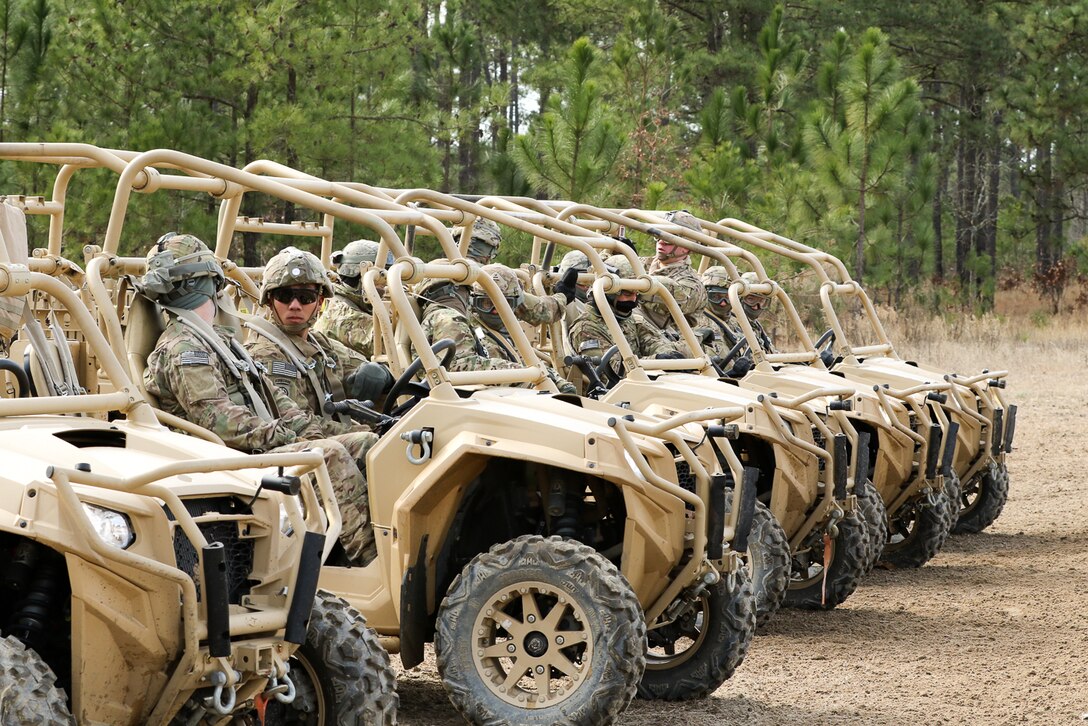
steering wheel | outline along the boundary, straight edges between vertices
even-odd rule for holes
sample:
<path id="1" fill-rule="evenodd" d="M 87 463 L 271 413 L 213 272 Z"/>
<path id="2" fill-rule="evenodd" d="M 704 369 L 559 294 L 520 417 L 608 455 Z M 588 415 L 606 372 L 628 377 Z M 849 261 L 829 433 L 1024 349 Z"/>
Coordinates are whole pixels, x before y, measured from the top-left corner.
<path id="1" fill-rule="evenodd" d="M 427 395 L 430 389 L 426 383 L 413 383 L 412 379 L 423 367 L 421 359 L 417 356 L 413 361 L 401 374 L 393 384 L 386 396 L 382 411 L 383 414 L 390 415 L 397 399 L 402 395 L 409 393 L 414 397 L 404 405 L 398 408 L 399 413 L 406 411 L 421 398 Z M 441 367 L 447 367 L 454 355 L 456 344 L 454 340 L 449 338 L 444 338 L 434 343 L 431 347 L 432 352 L 436 354 L 445 351 L 440 362 Z"/>
<path id="2" fill-rule="evenodd" d="M 719 375 L 724 378 L 727 374 L 727 370 L 729 365 L 742 351 L 747 350 L 747 340 L 741 337 L 723 357 L 713 356 L 711 361 Z"/>
<path id="3" fill-rule="evenodd" d="M 818 351 L 829 349 L 833 346 L 836 336 L 833 328 L 829 328 L 817 339 L 813 347 Z"/>
<path id="4" fill-rule="evenodd" d="M 612 359 L 618 354 L 618 345 L 613 345 L 602 355 L 601 360 L 596 369 L 597 375 L 605 384 L 610 389 L 620 382 L 622 374 L 618 373 L 612 368 L 611 363 Z"/>

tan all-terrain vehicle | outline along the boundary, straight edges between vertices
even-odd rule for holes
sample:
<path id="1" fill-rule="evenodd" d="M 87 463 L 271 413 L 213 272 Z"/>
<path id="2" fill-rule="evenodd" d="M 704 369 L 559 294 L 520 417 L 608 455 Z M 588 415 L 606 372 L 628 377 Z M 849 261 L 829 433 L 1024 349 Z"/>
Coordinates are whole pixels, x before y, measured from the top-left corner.
<path id="1" fill-rule="evenodd" d="M 833 370 L 860 382 L 906 387 L 925 380 L 946 380 L 950 385 L 947 400 L 941 404 L 951 422 L 958 424 L 958 442 L 952 467 L 959 486 L 959 505 L 953 532 L 977 532 L 988 526 L 999 516 L 1008 494 L 1008 473 L 1005 458 L 1012 449 L 1016 420 L 1016 405 L 1008 403 L 1004 394 L 1008 372 L 987 370 L 967 375 L 952 374 L 938 366 L 902 359 L 887 335 L 865 290 L 853 280 L 842 261 L 825 252 L 735 219 L 725 219 L 719 223 L 726 233 L 735 235 L 738 243 L 746 243 L 802 263 L 814 272 L 819 280 L 821 305 L 829 327 L 819 340 L 820 346 L 835 353 Z M 853 305 L 860 330 L 852 336 L 838 311 Z"/>
<path id="2" fill-rule="evenodd" d="M 408 668 L 422 660 L 424 643 L 435 639 L 441 673 L 455 704 L 472 719 L 525 723 L 605 723 L 622 710 L 637 688 L 647 696 L 681 698 L 705 694 L 719 685 L 743 659 L 755 623 L 747 577 L 731 541 L 740 545 L 755 501 L 744 493 L 745 470 L 717 422 L 733 411 L 711 410 L 662 422 L 596 402 L 559 396 L 539 366 L 471 374 L 447 372 L 424 337 L 404 286 L 434 276 L 472 283 L 479 269 L 465 263 L 430 265 L 408 255 L 389 222 L 427 226 L 448 245 L 453 241 L 440 223 L 417 212 L 394 210 L 372 213 L 304 191 L 351 200 L 350 189 L 320 190 L 321 180 L 276 181 L 175 152 L 160 150 L 132 156 L 119 177 L 113 213 L 101 251 L 93 249 L 86 276 L 112 344 L 137 370 L 142 354 L 117 311 L 133 313 L 119 297 L 122 275 L 140 274 L 143 260 L 116 256 L 130 194 L 145 174 L 160 188 L 204 189 L 225 199 L 216 250 L 229 249 L 235 223 L 239 204 L 242 191 L 257 190 L 331 217 L 346 219 L 374 229 L 399 260 L 388 272 L 368 271 L 368 291 L 375 296 L 374 276 L 385 273 L 394 309 L 420 357 L 418 364 L 392 364 L 400 379 L 388 399 L 396 402 L 402 389 L 412 395 L 386 418 L 369 413 L 384 436 L 367 456 L 371 510 L 380 556 L 364 568 L 324 567 L 320 584 L 344 596 L 366 614 L 369 624 L 398 647 Z M 743 504 L 725 514 L 725 470 L 741 484 L 736 494 Z M 667 647 L 646 665 L 645 623 Z M 253 277 L 227 260 L 226 268 L 243 291 L 252 289 Z M 482 385 L 524 383 L 533 388 L 478 388 Z M 412 387 L 417 371 L 428 388 Z"/>
<path id="3" fill-rule="evenodd" d="M 286 723 L 395 723 L 397 699 L 387 655 L 356 611 L 330 593 L 317 593 L 317 572 L 329 536 L 334 542 L 341 520 L 320 452 L 248 456 L 162 428 L 67 278 L 32 270 L 41 262 L 27 257 L 25 216 L 20 208 L 0 203 L 0 332 L 6 352 L 16 336 L 21 354 L 0 359 L 0 446 L 5 464 L 0 480 L 0 593 L 0 719 L 3 723 L 156 724 L 250 723 L 265 716 Z M 70 354 L 74 347 L 110 384 L 111 392 L 85 392 L 89 382 Z M 58 324 L 42 325 L 35 312 L 49 310 L 80 334 L 82 343 L 68 338 Z"/>
<path id="4" fill-rule="evenodd" d="M 859 450 L 858 441 L 842 412 L 852 404 L 839 400 L 853 389 L 840 385 L 811 390 L 805 395 L 787 398 L 750 391 L 720 379 L 722 375 L 704 355 L 695 336 L 668 290 L 644 271 L 641 261 L 625 243 L 592 234 L 567 240 L 566 246 L 584 253 L 593 270 L 585 276 L 616 345 L 595 366 L 596 372 L 568 345 L 566 320 L 548 327 L 540 337 L 553 360 L 574 363 L 594 382 L 589 389 L 601 400 L 660 416 L 698 410 L 709 405 L 733 405 L 745 413 L 729 422 L 738 428 L 734 445 L 745 464 L 761 471 L 756 484 L 760 504 L 747 549 L 761 621 L 766 621 L 782 601 L 793 607 L 834 608 L 855 590 L 860 578 L 875 561 L 865 523 L 855 513 L 850 454 Z M 639 358 L 624 337 L 605 297 L 627 288 L 660 299 L 688 346 L 689 356 L 675 361 Z M 547 241 L 537 238 L 531 265 L 535 285 L 543 293 L 544 269 L 556 254 Z M 606 270 L 600 255 L 623 254 L 638 278 L 623 281 Z M 505 199 L 504 210 L 546 228 L 564 226 L 560 221 L 541 216 L 523 207 L 518 213 L 509 209 L 514 200 Z M 623 378 L 614 375 L 608 360 L 615 352 L 623 367 Z M 648 227 L 634 221 L 632 228 Z M 580 379 L 579 369 L 570 372 Z"/>

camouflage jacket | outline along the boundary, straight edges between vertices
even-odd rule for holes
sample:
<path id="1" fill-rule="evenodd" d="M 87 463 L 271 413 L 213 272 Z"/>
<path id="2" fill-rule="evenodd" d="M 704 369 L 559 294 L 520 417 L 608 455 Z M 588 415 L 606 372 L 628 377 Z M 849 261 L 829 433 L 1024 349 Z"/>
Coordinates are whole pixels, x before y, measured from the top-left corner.
<path id="1" fill-rule="evenodd" d="M 367 360 L 363 356 L 329 337 L 311 329 L 305 338 L 280 330 L 281 334 L 292 343 L 301 355 L 302 363 L 312 372 L 321 390 L 315 390 L 314 382 L 306 370 L 301 370 L 275 341 L 264 335 L 256 328 L 252 328 L 246 347 L 251 357 L 265 368 L 265 374 L 279 392 L 291 399 L 294 405 L 310 413 L 323 416 L 322 408 L 327 394 L 331 394 L 336 401 L 345 399 L 345 379 Z"/>
<path id="2" fill-rule="evenodd" d="M 143 380 L 149 393 L 158 398 L 162 410 L 188 420 L 215 433 L 230 447 L 250 453 L 267 451 L 283 445 L 345 432 L 344 426 L 313 416 L 296 407 L 289 398 L 265 380 L 255 379 L 255 388 L 274 418 L 267 420 L 258 415 L 245 389 L 216 351 L 194 331 L 172 316 L 149 359 Z M 237 333 L 234 329 L 226 326 L 215 326 L 216 331 L 228 346 Z"/>
<path id="3" fill-rule="evenodd" d="M 453 359 L 449 367 L 449 371 L 471 371 L 521 368 L 521 364 L 507 359 L 499 347 L 492 341 L 488 344 L 485 336 L 476 334 L 474 322 L 463 313 L 441 304 L 430 304 L 424 314 L 422 321 L 422 326 L 428 340 L 432 343 L 445 338 L 453 339 L 456 345 Z"/>
<path id="4" fill-rule="evenodd" d="M 694 328 L 710 328 L 714 333 L 715 340 L 703 346 L 708 355 L 724 357 L 736 342 L 744 337 L 743 332 L 731 310 L 724 319 L 705 310 L 700 312 L 692 326 Z M 762 349 L 764 353 L 772 354 L 777 352 L 770 338 L 760 323 L 755 320 L 750 320 L 753 330 L 758 338 Z"/>
<path id="5" fill-rule="evenodd" d="M 322 333 L 368 358 L 373 358 L 375 326 L 371 307 L 357 295 L 344 293 L 342 286 L 336 286 L 337 294 L 329 301 L 310 331 Z"/>
<path id="6" fill-rule="evenodd" d="M 673 296 L 682 313 L 692 322 L 692 317 L 707 305 L 708 299 L 705 287 L 698 275 L 687 260 L 666 265 L 662 265 L 656 257 L 642 258 L 648 274 L 653 275 Z M 640 296 L 640 306 L 654 324 L 663 329 L 674 325 L 664 305 L 652 298 Z"/>
<path id="7" fill-rule="evenodd" d="M 556 322 L 563 316 L 566 305 L 565 298 L 560 292 L 548 296 L 525 295 L 525 301 L 515 309 L 515 314 L 518 319 L 531 325 L 550 324 Z"/>
<path id="8" fill-rule="evenodd" d="M 601 315 L 595 305 L 587 305 L 582 316 L 571 328 L 570 335 L 572 352 L 582 356 L 600 358 L 613 344 L 610 332 Z M 662 332 L 644 319 L 633 314 L 625 318 L 617 318 L 621 329 L 636 356 L 640 358 L 652 358 L 659 354 L 681 351 L 679 347 L 667 339 Z"/>

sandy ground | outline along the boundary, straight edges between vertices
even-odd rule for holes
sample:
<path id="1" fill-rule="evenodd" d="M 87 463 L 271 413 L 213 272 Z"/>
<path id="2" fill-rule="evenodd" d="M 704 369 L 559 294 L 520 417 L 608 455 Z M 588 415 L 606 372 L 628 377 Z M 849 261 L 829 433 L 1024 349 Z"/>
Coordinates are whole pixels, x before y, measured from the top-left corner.
<path id="1" fill-rule="evenodd" d="M 989 365 L 1013 368 L 1009 395 L 1020 407 L 1016 447 L 1009 459 L 1011 493 L 1003 514 L 993 526 L 979 535 L 953 536 L 936 559 L 916 571 L 875 571 L 846 603 L 831 612 L 782 611 L 757 637 L 742 667 L 711 698 L 679 705 L 636 700 L 617 722 L 634 726 L 736 724 L 1088 724 L 1088 466 L 1085 462 L 1085 444 L 1088 440 L 1088 384 L 1085 380 L 1085 347 L 1076 346 L 1048 355 L 1031 356 L 1031 371 L 1017 371 L 1015 350 L 1003 351 Z M 444 693 L 430 653 L 426 664 L 400 676 L 401 724 L 462 724 Z"/>

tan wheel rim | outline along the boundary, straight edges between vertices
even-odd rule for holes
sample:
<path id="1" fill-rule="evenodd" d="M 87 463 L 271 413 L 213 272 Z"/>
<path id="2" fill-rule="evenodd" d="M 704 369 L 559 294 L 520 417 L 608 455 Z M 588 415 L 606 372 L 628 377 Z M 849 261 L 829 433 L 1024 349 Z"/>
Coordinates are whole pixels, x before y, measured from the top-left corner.
<path id="1" fill-rule="evenodd" d="M 526 580 L 493 593 L 475 618 L 472 645 L 475 665 L 484 683 L 496 696 L 517 707 L 533 709 L 553 706 L 569 698 L 589 675 L 594 646 L 583 609 L 571 599 L 566 591 L 547 583 Z"/>
<path id="2" fill-rule="evenodd" d="M 709 624 L 709 602 L 705 596 L 700 598 L 691 616 L 692 620 L 690 629 L 668 645 L 653 645 L 653 634 L 651 630 L 649 639 L 651 644 L 647 652 L 647 670 L 671 669 L 685 662 L 698 653 L 703 642 L 706 638 L 707 628 Z"/>

